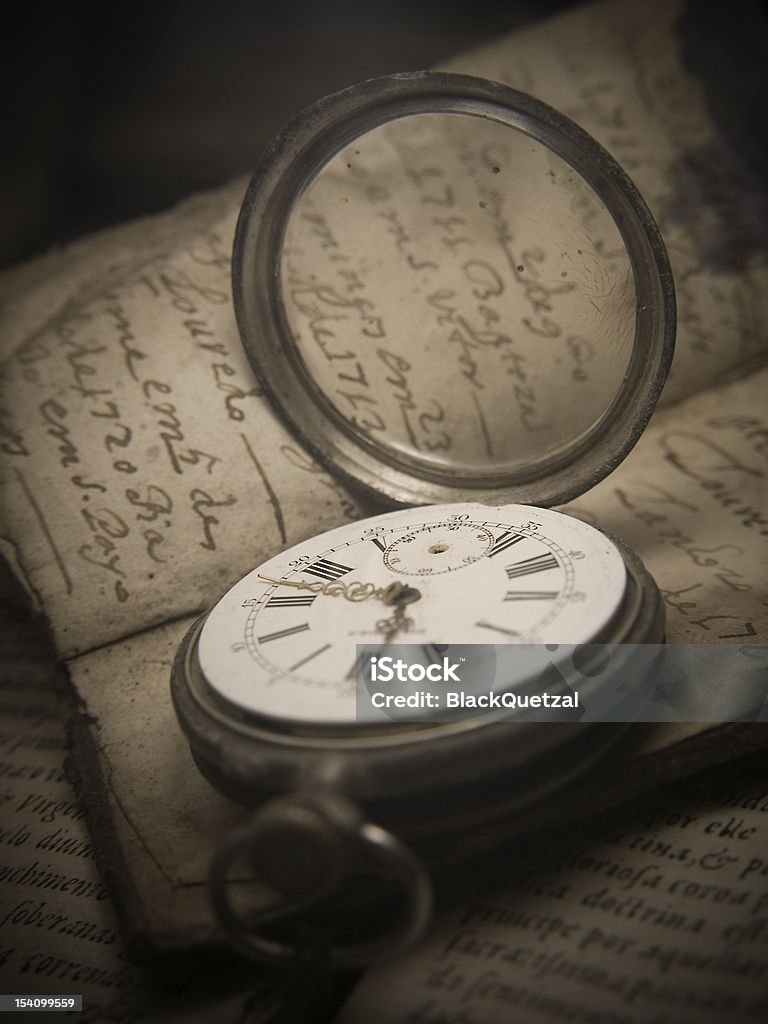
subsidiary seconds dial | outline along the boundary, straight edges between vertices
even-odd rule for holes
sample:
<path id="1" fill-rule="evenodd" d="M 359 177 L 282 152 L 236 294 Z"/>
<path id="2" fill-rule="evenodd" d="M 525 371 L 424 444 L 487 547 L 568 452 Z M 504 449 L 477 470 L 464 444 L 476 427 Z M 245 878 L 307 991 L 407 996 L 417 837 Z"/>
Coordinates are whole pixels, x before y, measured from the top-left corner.
<path id="1" fill-rule="evenodd" d="M 608 538 L 584 523 L 557 512 L 521 506 L 490 507 L 473 504 L 453 504 L 390 513 L 333 530 L 286 551 L 243 578 L 215 605 L 200 634 L 199 661 L 207 682 L 222 698 L 244 710 L 292 721 L 351 722 L 355 719 L 354 670 L 357 644 L 586 643 L 598 637 L 618 611 L 625 593 L 626 572 L 622 555 Z"/>
<path id="2" fill-rule="evenodd" d="M 428 523 L 409 531 L 391 542 L 384 552 L 384 564 L 394 572 L 409 575 L 435 575 L 463 568 L 490 554 L 496 543 L 494 533 L 486 526 L 470 521 L 468 513 L 463 520 L 457 513 L 455 519 L 449 517 L 448 522 Z"/>

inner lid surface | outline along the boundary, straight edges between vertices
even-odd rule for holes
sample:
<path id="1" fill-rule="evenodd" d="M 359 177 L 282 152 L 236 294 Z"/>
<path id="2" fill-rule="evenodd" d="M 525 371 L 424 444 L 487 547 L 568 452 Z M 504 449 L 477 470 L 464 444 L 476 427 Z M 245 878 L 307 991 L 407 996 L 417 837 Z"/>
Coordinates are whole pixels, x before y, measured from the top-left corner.
<path id="1" fill-rule="evenodd" d="M 628 367 L 635 326 L 636 295 L 630 261 L 616 224 L 592 188 L 555 153 L 522 133 L 501 124 L 461 114 L 415 114 L 378 127 L 348 145 L 326 165 L 295 204 L 288 221 L 280 273 L 281 292 L 290 331 L 309 375 L 339 415 L 352 427 L 379 444 L 435 467 L 450 467 L 464 475 L 516 472 L 563 452 L 597 424 L 616 398 Z"/>
<path id="2" fill-rule="evenodd" d="M 331 125 L 294 134 L 286 163 L 287 177 L 265 204 L 258 174 L 237 233 L 235 290 L 243 339 L 268 392 L 305 442 L 336 469 L 397 500 L 417 503 L 480 495 L 546 504 L 578 494 L 623 458 L 650 414 L 671 355 L 671 291 L 663 249 L 650 217 L 629 182 L 592 140 L 550 110 L 523 96 L 523 118 L 518 93 L 462 76 L 437 75 L 472 98 L 472 88 L 507 102 L 501 110 L 455 101 L 407 94 L 394 113 L 372 103 L 369 119 L 337 117 L 335 141 Z M 261 332 L 251 312 L 262 260 L 249 249 L 272 246 L 272 295 L 262 304 Z M 271 233 L 265 230 L 276 202 L 284 205 Z"/>

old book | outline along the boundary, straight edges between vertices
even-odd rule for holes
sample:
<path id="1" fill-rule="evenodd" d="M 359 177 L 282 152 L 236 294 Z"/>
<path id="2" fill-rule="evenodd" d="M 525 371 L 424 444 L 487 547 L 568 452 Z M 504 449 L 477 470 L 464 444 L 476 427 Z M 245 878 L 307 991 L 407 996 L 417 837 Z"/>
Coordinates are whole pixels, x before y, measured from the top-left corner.
<path id="1" fill-rule="evenodd" d="M 3 335 L 3 553 L 47 620 L 72 683 L 76 772 L 100 864 L 133 947 L 168 950 L 207 944 L 219 938 L 204 886 L 217 836 L 243 819 L 244 813 L 202 782 L 176 724 L 168 696 L 168 678 L 175 649 L 189 624 L 233 582 L 275 551 L 322 529 L 377 511 L 321 469 L 280 424 L 256 386 L 241 347 L 231 307 L 229 272 L 231 240 L 243 185 L 238 184 L 167 214 L 90 240 L 6 278 Z M 749 642 L 764 639 L 768 614 L 764 587 L 765 430 L 759 406 L 766 385 L 766 258 L 750 241 L 718 248 L 732 202 L 744 203 L 746 215 L 727 221 L 730 233 L 749 224 L 750 184 L 744 168 L 736 200 L 718 176 L 718 193 L 706 168 L 738 159 L 721 137 L 700 83 L 683 69 L 677 7 L 598 5 L 563 16 L 451 63 L 451 68 L 504 80 L 553 104 L 585 127 L 626 166 L 660 221 L 676 273 L 680 314 L 677 358 L 661 406 L 636 450 L 610 477 L 568 508 L 631 544 L 653 572 L 667 599 L 670 642 Z M 641 730 L 623 763 L 613 766 L 612 785 L 583 782 L 576 814 L 631 795 L 651 783 L 733 755 L 765 741 L 759 728 L 678 725 Z M 683 202 L 707 183 L 707 207 Z M 708 162 L 689 159 L 704 149 Z"/>
<path id="2" fill-rule="evenodd" d="M 534 841 L 516 843 L 494 870 L 467 874 L 461 897 L 444 913 L 426 942 L 406 957 L 369 971 L 334 1024 L 505 1024 L 512 1020 L 535 1024 L 560 1020 L 647 1023 L 667 1020 L 682 1024 L 743 1024 L 764 1019 L 768 1005 L 766 949 L 766 815 L 768 811 L 768 773 L 763 753 L 664 788 L 596 819 L 544 833 Z"/>

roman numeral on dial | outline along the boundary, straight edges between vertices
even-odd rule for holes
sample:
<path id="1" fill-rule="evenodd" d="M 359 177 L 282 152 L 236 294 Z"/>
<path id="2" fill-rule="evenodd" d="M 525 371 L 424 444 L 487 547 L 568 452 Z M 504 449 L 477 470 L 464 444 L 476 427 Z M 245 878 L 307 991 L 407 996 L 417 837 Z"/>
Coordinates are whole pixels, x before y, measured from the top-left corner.
<path id="1" fill-rule="evenodd" d="M 558 563 L 554 556 L 550 554 L 542 554 L 513 564 L 504 568 L 509 579 L 517 578 L 547 570 L 557 568 Z"/>
<path id="2" fill-rule="evenodd" d="M 506 550 L 510 547 L 525 539 L 524 535 L 514 533 L 511 531 L 504 531 L 496 540 L 488 553 L 488 557 L 492 557 Z"/>
<path id="3" fill-rule="evenodd" d="M 323 579 L 333 581 L 352 571 L 352 567 L 348 567 L 330 560 L 322 558 L 317 561 L 303 570 L 303 572 L 309 573 Z"/>
<path id="4" fill-rule="evenodd" d="M 275 640 L 288 637 L 310 629 L 308 622 L 303 624 L 270 633 L 257 638 L 259 643 L 262 644 Z"/>
<path id="5" fill-rule="evenodd" d="M 283 596 L 271 596 L 264 607 L 271 608 L 309 607 L 316 599 L 317 595 L 311 595 Z"/>
<path id="6" fill-rule="evenodd" d="M 558 591 L 508 591 L 504 599 L 506 601 L 550 600 L 557 598 Z"/>

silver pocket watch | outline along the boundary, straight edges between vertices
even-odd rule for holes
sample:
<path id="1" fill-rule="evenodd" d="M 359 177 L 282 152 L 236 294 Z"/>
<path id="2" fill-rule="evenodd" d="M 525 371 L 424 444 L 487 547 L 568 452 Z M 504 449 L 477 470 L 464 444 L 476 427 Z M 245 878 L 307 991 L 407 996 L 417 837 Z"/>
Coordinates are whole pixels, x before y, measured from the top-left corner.
<path id="1" fill-rule="evenodd" d="M 675 312 L 671 272 L 657 227 L 635 188 L 615 161 L 588 135 L 552 108 L 500 84 L 461 75 L 427 72 L 376 79 L 322 100 L 286 128 L 264 158 L 245 195 L 234 245 L 233 290 L 241 339 L 263 391 L 294 436 L 336 475 L 394 510 L 311 537 L 247 573 L 189 632 L 178 653 L 171 683 L 176 712 L 201 772 L 226 796 L 254 809 L 248 825 L 223 839 L 211 871 L 211 894 L 219 919 L 237 948 L 258 959 L 279 960 L 320 932 L 335 965 L 359 965 L 404 947 L 421 934 L 430 916 L 430 871 L 477 855 L 513 835 L 519 813 L 595 762 L 620 733 L 620 725 L 502 721 L 493 712 L 449 719 L 424 712 L 417 721 L 360 719 L 356 702 L 359 649 L 411 643 L 429 654 L 451 644 L 534 645 L 658 644 L 664 639 L 663 608 L 657 587 L 633 551 L 589 525 L 551 508 L 589 490 L 626 456 L 644 429 L 666 378 L 674 346 Z M 495 684 L 512 691 L 526 683 L 513 673 Z"/>

